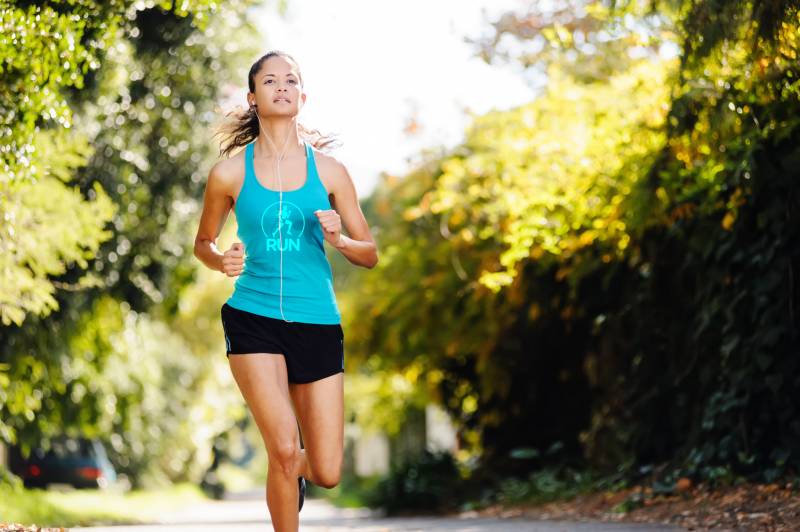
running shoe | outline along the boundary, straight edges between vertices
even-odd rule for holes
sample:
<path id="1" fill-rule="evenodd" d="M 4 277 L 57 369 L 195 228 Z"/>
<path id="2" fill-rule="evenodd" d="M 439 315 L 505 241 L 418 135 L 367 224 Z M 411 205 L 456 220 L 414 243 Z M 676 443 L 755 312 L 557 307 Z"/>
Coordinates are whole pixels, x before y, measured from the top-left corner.
<path id="1" fill-rule="evenodd" d="M 303 476 L 298 477 L 299 491 L 299 507 L 298 512 L 302 509 L 304 503 L 306 488 L 306 482 Z"/>

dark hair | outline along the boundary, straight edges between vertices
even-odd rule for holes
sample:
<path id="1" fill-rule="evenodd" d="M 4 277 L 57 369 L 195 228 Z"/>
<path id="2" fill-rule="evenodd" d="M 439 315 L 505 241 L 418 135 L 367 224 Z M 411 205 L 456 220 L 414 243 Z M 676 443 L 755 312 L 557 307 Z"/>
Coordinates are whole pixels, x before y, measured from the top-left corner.
<path id="1" fill-rule="evenodd" d="M 220 146 L 220 156 L 229 156 L 232 151 L 249 143 L 259 135 L 259 122 L 254 108 L 242 109 L 240 105 L 236 110 L 228 112 L 225 116 L 232 118 L 223 122 L 220 126 L 216 128 L 215 137 L 221 137 Z M 255 93 L 255 77 L 264 62 L 270 58 L 276 56 L 284 57 L 290 60 L 297 66 L 300 79 L 300 86 L 303 86 L 302 76 L 299 72 L 299 66 L 296 60 L 288 53 L 278 50 L 272 50 L 261 57 L 251 66 L 248 76 L 248 88 L 251 93 Z M 324 149 L 337 141 L 333 135 L 324 135 L 317 130 L 307 128 L 298 122 L 297 126 L 300 136 L 317 149 Z"/>

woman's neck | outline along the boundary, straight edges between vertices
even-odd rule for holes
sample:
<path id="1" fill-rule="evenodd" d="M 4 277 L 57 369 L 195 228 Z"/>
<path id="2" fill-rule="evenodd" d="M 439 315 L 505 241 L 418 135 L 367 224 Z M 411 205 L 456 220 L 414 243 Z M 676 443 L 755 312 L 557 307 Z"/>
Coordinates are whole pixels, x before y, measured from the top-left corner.
<path id="1" fill-rule="evenodd" d="M 286 157 L 291 155 L 303 147 L 298 134 L 296 123 L 293 119 L 287 120 L 272 120 L 268 121 L 263 119 L 261 121 L 262 127 L 256 141 L 256 150 L 260 157 L 275 157 L 282 154 Z"/>

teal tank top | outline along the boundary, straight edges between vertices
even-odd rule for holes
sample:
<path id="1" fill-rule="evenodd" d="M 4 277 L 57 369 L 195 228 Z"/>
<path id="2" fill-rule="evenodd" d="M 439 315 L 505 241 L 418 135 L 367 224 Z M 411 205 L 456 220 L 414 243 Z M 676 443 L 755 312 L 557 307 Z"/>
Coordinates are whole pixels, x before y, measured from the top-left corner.
<path id="1" fill-rule="evenodd" d="M 341 319 L 333 286 L 332 270 L 325 254 L 322 229 L 314 211 L 331 209 L 328 194 L 319 177 L 311 146 L 304 140 L 306 155 L 306 179 L 301 188 L 283 192 L 282 208 L 279 210 L 279 192 L 265 187 L 256 179 L 253 162 L 254 143 L 246 144 L 244 181 L 234 206 L 238 226 L 237 235 L 245 247 L 245 260 L 243 270 L 235 281 L 234 290 L 227 302 L 231 307 L 268 317 L 297 322 L 324 324 L 339 324 Z M 281 273 L 281 251 L 283 264 Z"/>

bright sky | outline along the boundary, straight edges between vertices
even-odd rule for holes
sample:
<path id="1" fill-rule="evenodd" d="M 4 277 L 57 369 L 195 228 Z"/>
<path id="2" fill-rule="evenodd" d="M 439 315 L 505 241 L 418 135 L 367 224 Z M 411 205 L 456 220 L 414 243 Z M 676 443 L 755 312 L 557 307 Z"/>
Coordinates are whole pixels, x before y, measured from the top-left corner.
<path id="1" fill-rule="evenodd" d="M 321 2 L 306 0 L 289 0 L 287 13 L 283 18 L 271 8 L 260 8 L 253 13 L 256 27 L 263 28 L 264 50 L 279 49 L 288 52 L 298 61 L 304 80 L 307 101 L 299 116 L 301 124 L 326 133 L 336 133 L 342 145 L 332 153 L 348 167 L 360 196 L 369 195 L 382 171 L 397 175 L 405 174 L 423 146 L 453 146 L 461 141 L 468 120 L 463 108 L 481 114 L 493 109 L 506 109 L 531 100 L 535 94 L 519 75 L 506 68 L 491 67 L 473 56 L 473 47 L 464 41 L 465 35 L 474 38 L 487 32 L 491 21 L 504 11 L 525 4 L 522 0 L 328 0 Z M 422 128 L 413 138 L 402 132 L 413 115 Z"/>

